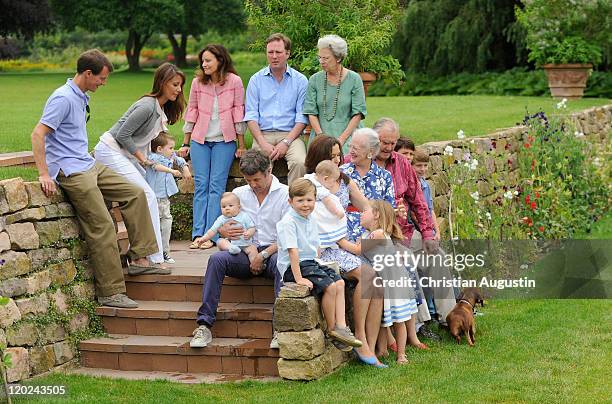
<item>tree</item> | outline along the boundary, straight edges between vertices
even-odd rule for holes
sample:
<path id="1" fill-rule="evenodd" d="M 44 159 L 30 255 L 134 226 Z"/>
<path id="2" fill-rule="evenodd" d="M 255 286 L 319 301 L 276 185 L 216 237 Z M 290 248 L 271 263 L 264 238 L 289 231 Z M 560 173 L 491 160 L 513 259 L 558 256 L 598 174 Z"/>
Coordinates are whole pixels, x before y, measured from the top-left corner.
<path id="1" fill-rule="evenodd" d="M 520 5 L 520 0 L 413 0 L 408 4 L 393 46 L 393 53 L 400 61 L 405 68 L 416 72 L 437 75 L 462 72 L 478 73 L 488 70 L 504 70 L 519 64 L 526 64 L 526 53 L 524 45 L 524 33 L 516 22 L 514 14 L 514 8 Z"/>
<path id="2" fill-rule="evenodd" d="M 177 66 L 182 67 L 186 67 L 187 42 L 190 35 L 196 37 L 212 29 L 216 30 L 220 33 L 233 32 L 245 26 L 245 19 L 243 9 L 243 5 L 241 0 L 227 0 L 223 1 L 211 0 L 179 0 L 180 5 L 178 9 L 175 17 L 172 21 L 168 21 L 166 33 L 173 49 L 174 60 Z"/>
<path id="3" fill-rule="evenodd" d="M 52 23 L 52 17 L 48 0 L 24 0 L 20 1 L 10 0 L 0 0 L 0 9 L 3 13 L 0 13 L 0 36 L 6 36 L 11 34 L 31 38 L 35 33 L 45 31 Z"/>
<path id="4" fill-rule="evenodd" d="M 305 74 L 312 74 L 319 69 L 316 46 L 319 38 L 327 34 L 335 34 L 344 38 L 348 45 L 348 54 L 344 61 L 345 66 L 358 72 L 371 72 L 389 81 L 398 82 L 404 76 L 398 61 L 386 52 L 392 40 L 400 13 L 398 0 L 336 0 L 332 1 L 312 0 L 245 0 L 249 23 L 253 28 L 257 37 L 253 47 L 259 49 L 265 48 L 265 38 L 273 32 L 281 32 L 289 36 L 292 42 L 291 58 L 294 65 Z"/>
<path id="5" fill-rule="evenodd" d="M 148 39 L 156 32 L 163 32 L 169 21 L 177 21 L 177 11 L 180 7 L 180 0 L 144 0 L 134 1 L 112 0 L 52 0 L 53 9 L 66 27 L 71 28 L 79 26 L 92 31 L 96 31 L 104 29 L 119 30 L 127 30 L 128 34 L 125 47 L 126 55 L 130 71 L 136 71 L 140 70 L 139 60 L 141 51 Z"/>

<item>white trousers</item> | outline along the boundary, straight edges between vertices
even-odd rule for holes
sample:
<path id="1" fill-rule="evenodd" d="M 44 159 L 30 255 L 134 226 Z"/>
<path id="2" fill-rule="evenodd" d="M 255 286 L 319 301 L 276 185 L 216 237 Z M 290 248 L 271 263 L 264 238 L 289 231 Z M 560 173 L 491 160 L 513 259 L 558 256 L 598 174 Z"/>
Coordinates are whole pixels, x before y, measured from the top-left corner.
<path id="1" fill-rule="evenodd" d="M 160 222 L 161 228 L 161 235 L 163 247 L 163 251 L 168 254 L 170 253 L 170 248 L 169 244 L 171 235 L 172 225 L 173 220 L 170 209 L 170 202 L 169 198 L 158 198 L 157 202 L 158 202 Z"/>
<path id="2" fill-rule="evenodd" d="M 149 210 L 158 246 L 158 252 L 149 256 L 149 260 L 153 263 L 164 263 L 162 239 L 160 228 L 160 219 L 156 194 L 145 180 L 144 175 L 145 171 L 140 165 L 132 161 L 122 154 L 112 149 L 102 142 L 99 142 L 95 148 L 95 159 L 109 168 L 118 174 L 123 176 L 131 182 L 142 188 L 145 192 Z"/>

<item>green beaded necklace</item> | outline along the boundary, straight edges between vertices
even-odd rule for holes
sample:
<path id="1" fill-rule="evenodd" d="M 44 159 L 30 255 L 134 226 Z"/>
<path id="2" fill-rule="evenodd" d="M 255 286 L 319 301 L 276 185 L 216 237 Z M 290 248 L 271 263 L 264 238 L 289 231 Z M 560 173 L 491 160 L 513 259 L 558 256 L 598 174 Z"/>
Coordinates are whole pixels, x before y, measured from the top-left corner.
<path id="1" fill-rule="evenodd" d="M 334 99 L 331 116 L 328 114 L 327 107 L 327 99 L 328 75 L 327 70 L 325 73 L 325 85 L 323 89 L 323 109 L 324 115 L 327 121 L 332 121 L 336 114 L 337 107 L 340 91 L 342 80 L 342 76 L 343 68 L 341 65 L 340 71 L 335 98 Z"/>

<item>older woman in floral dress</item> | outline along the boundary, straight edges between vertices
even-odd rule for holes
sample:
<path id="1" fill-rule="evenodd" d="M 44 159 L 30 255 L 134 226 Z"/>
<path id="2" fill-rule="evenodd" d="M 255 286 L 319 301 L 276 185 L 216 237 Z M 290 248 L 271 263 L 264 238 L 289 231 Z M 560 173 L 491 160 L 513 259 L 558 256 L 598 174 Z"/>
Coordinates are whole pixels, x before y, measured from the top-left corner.
<path id="1" fill-rule="evenodd" d="M 340 167 L 341 171 L 357 184 L 358 187 L 368 200 L 384 200 L 388 202 L 395 208 L 396 204 L 393 180 L 390 173 L 376 164 L 375 158 L 380 149 L 380 143 L 378 135 L 375 131 L 369 128 L 363 128 L 355 131 L 349 150 L 349 154 L 345 159 L 346 163 Z M 361 212 L 353 206 L 347 207 L 348 237 L 350 241 L 357 241 L 366 230 L 360 224 Z"/>

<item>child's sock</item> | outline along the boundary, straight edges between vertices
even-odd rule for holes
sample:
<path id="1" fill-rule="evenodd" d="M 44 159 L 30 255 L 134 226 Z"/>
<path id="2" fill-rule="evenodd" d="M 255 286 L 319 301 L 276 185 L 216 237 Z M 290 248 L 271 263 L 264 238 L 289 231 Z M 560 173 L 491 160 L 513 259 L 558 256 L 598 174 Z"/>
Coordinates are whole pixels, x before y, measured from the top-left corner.
<path id="1" fill-rule="evenodd" d="M 240 253 L 241 251 L 240 247 L 236 246 L 237 245 L 230 244 L 229 249 L 228 247 L 228 252 L 233 255 L 236 255 Z"/>

